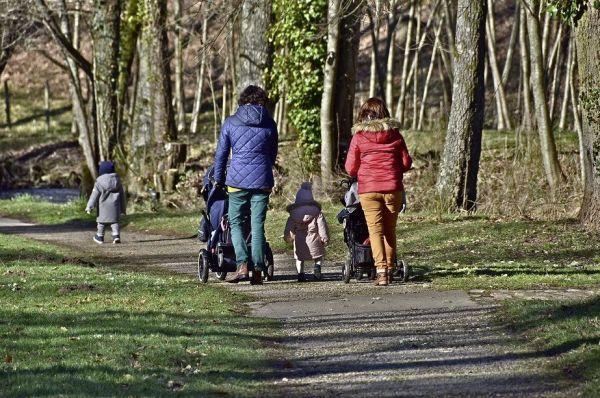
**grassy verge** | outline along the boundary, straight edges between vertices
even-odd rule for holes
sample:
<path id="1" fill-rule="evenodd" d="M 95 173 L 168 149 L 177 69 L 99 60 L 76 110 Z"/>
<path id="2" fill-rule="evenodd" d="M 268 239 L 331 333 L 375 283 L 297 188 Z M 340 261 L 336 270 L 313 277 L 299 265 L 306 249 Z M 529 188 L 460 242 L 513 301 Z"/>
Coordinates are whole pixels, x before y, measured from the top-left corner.
<path id="1" fill-rule="evenodd" d="M 181 396 L 254 395 L 267 375 L 267 343 L 272 338 L 276 325 L 270 321 L 247 317 L 238 307 L 245 297 L 210 286 L 199 287 L 195 281 L 186 277 L 130 272 L 108 268 L 86 266 L 68 256 L 58 248 L 14 236 L 0 235 L 0 356 L 0 396 L 161 396 L 177 390 Z"/>
<path id="2" fill-rule="evenodd" d="M 408 261 L 412 269 L 413 281 L 430 283 L 437 289 L 521 289 L 530 288 L 600 286 L 600 253 L 597 249 L 598 235 L 581 230 L 575 220 L 567 220 L 549 222 L 528 220 L 504 220 L 482 215 L 476 216 L 426 213 L 420 212 L 401 215 L 398 227 L 398 247 L 400 257 Z M 58 205 L 24 197 L 14 200 L 0 201 L 0 214 L 16 216 L 44 223 L 58 224 L 71 221 L 83 221 L 93 223 L 94 218 L 83 213 L 83 204 L 76 202 L 63 205 Z M 187 236 L 195 234 L 199 215 L 196 211 L 165 211 L 155 213 L 145 212 L 128 215 L 123 223 L 132 229 L 159 234 Z M 347 252 L 343 239 L 342 227 L 337 223 L 336 215 L 342 206 L 325 201 L 323 208 L 330 226 L 331 242 L 327 256 L 327 261 L 343 261 Z M 268 214 L 266 229 L 268 240 L 275 251 L 291 253 L 291 247 L 285 244 L 282 238 L 283 230 L 288 213 L 280 206 L 275 204 Z"/>
<path id="3" fill-rule="evenodd" d="M 25 220 L 43 224 L 52 225 L 70 223 L 87 223 L 91 225 L 95 223 L 95 215 L 88 215 L 84 212 L 85 206 L 85 201 L 75 201 L 63 204 L 50 203 L 28 195 L 24 195 L 10 200 L 0 200 L 0 215 L 10 216 Z M 196 233 L 199 220 L 199 213 L 195 211 L 183 211 L 161 210 L 157 212 L 141 212 L 128 215 L 123 218 L 122 224 L 132 230 L 157 234 L 181 236 L 189 236 Z"/>
<path id="4" fill-rule="evenodd" d="M 594 397 L 600 396 L 600 297 L 596 297 L 582 302 L 514 301 L 505 302 L 500 321 L 506 324 L 529 340 L 543 353 L 558 358 L 551 362 L 551 366 L 555 366 L 582 384 L 583 396 Z"/>
<path id="5" fill-rule="evenodd" d="M 71 123 L 72 119 L 70 101 L 65 98 L 52 98 L 50 116 L 50 129 L 46 130 L 45 117 L 44 96 L 41 90 L 36 92 L 17 90 L 11 90 L 11 113 L 13 125 L 10 129 L 5 124 L 4 116 L 0 125 L 0 147 L 3 151 L 22 150 L 34 145 L 46 144 L 74 138 L 71 133 Z"/>

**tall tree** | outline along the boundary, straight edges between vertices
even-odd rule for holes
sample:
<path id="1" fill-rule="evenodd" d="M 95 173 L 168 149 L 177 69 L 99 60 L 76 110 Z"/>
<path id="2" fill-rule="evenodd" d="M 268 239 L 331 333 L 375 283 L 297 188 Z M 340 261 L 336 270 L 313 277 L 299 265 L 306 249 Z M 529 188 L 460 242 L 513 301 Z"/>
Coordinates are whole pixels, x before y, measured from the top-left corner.
<path id="1" fill-rule="evenodd" d="M 173 10 L 175 21 L 174 47 L 175 51 L 175 92 L 177 123 L 177 131 L 180 133 L 184 132 L 185 128 L 185 94 L 184 87 L 183 40 L 183 0 L 175 0 L 173 4 L 174 10 Z"/>
<path id="2" fill-rule="evenodd" d="M 600 228 L 600 49 L 597 43 L 597 39 L 600 35 L 600 9 L 591 1 L 587 1 L 587 9 L 583 14 L 577 25 L 576 32 L 578 70 L 579 77 L 580 101 L 582 112 L 582 134 L 584 151 L 583 158 L 587 176 L 584 187 L 584 195 L 580 215 L 582 223 L 588 227 L 596 229 Z"/>
<path id="3" fill-rule="evenodd" d="M 485 88 L 483 76 L 484 71 L 486 0 L 458 0 L 453 74 L 454 78 L 451 111 L 447 130 L 443 156 L 437 186 L 439 195 L 453 207 L 472 210 L 476 207 L 477 183 L 482 136 Z"/>
<path id="4" fill-rule="evenodd" d="M 535 108 L 535 113 L 540 142 L 542 161 L 547 181 L 551 190 L 555 190 L 560 183 L 563 176 L 558 160 L 558 156 L 550 119 L 548 107 L 548 101 L 546 93 L 546 81 L 544 71 L 544 65 L 542 53 L 542 38 L 540 28 L 539 18 L 537 12 L 539 8 L 539 0 L 526 0 L 525 11 L 526 24 L 529 41 L 529 50 L 531 70 L 531 83 Z"/>
<path id="5" fill-rule="evenodd" d="M 165 24 L 166 20 L 166 2 L 159 0 L 144 0 L 140 3 L 141 27 L 141 33 L 137 48 L 139 60 L 136 95 L 132 133 L 131 164 L 132 173 L 138 177 L 130 187 L 134 190 L 143 188 L 145 184 L 153 182 L 156 189 L 161 191 L 163 186 L 160 174 L 151 175 L 157 170 L 171 167 L 172 165 L 165 166 L 159 161 L 166 156 L 166 144 L 177 140 L 177 132 L 174 112 L 172 104 L 171 77 L 169 62 L 167 33 Z"/>
<path id="6" fill-rule="evenodd" d="M 97 116 L 97 125 L 100 159 L 111 159 L 117 142 L 118 113 L 117 108 L 117 85 L 119 70 L 120 17 L 121 9 L 121 0 L 94 0 L 94 8 L 92 24 L 93 54 L 93 69 L 95 101 Z"/>
<path id="7" fill-rule="evenodd" d="M 89 118 L 85 107 L 78 67 L 72 58 L 64 54 L 65 59 L 68 66 L 69 76 L 69 88 L 73 109 L 74 119 L 77 126 L 78 136 L 78 140 L 83 152 L 86 165 L 92 178 L 97 178 L 97 167 L 98 155 L 95 145 L 96 140 L 91 127 Z M 68 38 L 73 37 L 68 17 L 66 4 L 65 0 L 61 0 L 59 4 L 60 14 L 60 24 L 62 33 Z M 74 42 L 74 47 L 77 47 Z"/>
<path id="8" fill-rule="evenodd" d="M 267 38 L 267 32 L 271 23 L 272 7 L 271 0 L 244 0 L 241 9 L 241 32 L 243 32 L 239 39 L 238 48 L 239 60 L 237 66 L 237 93 L 239 93 L 247 86 L 251 84 L 265 86 L 264 76 L 265 72 L 272 62 L 271 52 L 271 47 Z"/>
<path id="9" fill-rule="evenodd" d="M 327 53 L 324 65 L 324 77 L 323 90 L 320 113 L 321 125 L 321 177 L 324 183 L 331 181 L 333 174 L 334 152 L 335 131 L 333 109 L 334 111 L 334 92 L 338 60 L 338 53 L 340 29 L 341 0 L 328 0 L 327 27 Z"/>
<path id="10" fill-rule="evenodd" d="M 337 132 L 337 147 L 334 146 L 337 151 L 336 157 L 338 165 L 345 160 L 344 152 L 348 147 L 351 137 L 351 128 L 353 124 L 354 105 L 356 90 L 356 81 L 358 66 L 358 57 L 361 31 L 360 26 L 364 11 L 365 0 L 343 0 L 342 14 L 340 24 L 339 60 L 343 60 L 343 62 L 338 62 L 336 77 L 334 115 L 334 126 Z"/>

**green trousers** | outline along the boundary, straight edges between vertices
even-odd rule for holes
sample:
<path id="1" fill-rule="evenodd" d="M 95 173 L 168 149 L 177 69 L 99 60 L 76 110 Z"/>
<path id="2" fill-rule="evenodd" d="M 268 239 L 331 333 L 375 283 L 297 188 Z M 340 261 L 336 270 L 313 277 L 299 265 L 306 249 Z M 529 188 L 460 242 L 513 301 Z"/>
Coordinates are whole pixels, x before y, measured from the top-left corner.
<path id="1" fill-rule="evenodd" d="M 269 199 L 269 193 L 262 190 L 242 190 L 229 193 L 229 208 L 228 212 L 231 229 L 231 236 L 236 256 L 236 262 L 238 266 L 242 263 L 247 263 L 250 269 L 265 271 L 265 261 L 264 257 L 266 242 L 264 226 L 265 222 Z M 251 242 L 251 261 L 250 261 L 247 244 L 244 235 L 244 223 L 249 214 L 250 219 L 251 233 L 252 237 Z"/>

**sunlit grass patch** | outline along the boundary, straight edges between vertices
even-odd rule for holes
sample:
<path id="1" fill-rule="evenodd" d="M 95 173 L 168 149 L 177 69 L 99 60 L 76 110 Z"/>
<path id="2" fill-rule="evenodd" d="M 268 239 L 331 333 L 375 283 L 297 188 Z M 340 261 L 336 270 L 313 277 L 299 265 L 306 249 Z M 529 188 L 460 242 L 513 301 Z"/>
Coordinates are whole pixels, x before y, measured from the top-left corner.
<path id="1" fill-rule="evenodd" d="M 502 310 L 498 316 L 498 321 L 524 336 L 528 340 L 540 351 L 540 355 L 546 355 L 555 358 L 550 364 L 576 380 L 581 386 L 584 396 L 595 397 L 600 396 L 600 297 L 597 296 L 588 300 L 576 302 L 530 301 L 523 301 L 517 300 L 505 302 Z"/>
<path id="2" fill-rule="evenodd" d="M 193 278 L 128 272 L 109 268 L 77 265 L 63 260 L 61 251 L 52 246 L 41 244 L 13 236 L 0 235 L 0 355 L 0 395 L 4 397 L 52 395 L 75 396 L 160 396 L 175 391 L 185 396 L 222 395 L 248 395 L 258 389 L 269 373 L 268 346 L 275 333 L 276 325 L 270 321 L 248 317 L 240 305 L 245 297 L 211 286 L 199 286 Z"/>

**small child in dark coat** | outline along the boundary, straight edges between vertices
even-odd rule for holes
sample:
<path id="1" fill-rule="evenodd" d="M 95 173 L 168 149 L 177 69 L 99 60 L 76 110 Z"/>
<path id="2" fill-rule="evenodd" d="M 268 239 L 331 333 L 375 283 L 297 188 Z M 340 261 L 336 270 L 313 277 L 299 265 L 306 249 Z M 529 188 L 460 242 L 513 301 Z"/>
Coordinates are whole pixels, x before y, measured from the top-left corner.
<path id="1" fill-rule="evenodd" d="M 97 227 L 97 233 L 92 239 L 99 244 L 104 244 L 104 234 L 106 226 L 111 226 L 113 244 L 121 243 L 120 236 L 120 228 L 119 221 L 121 214 L 126 214 L 126 201 L 123 187 L 121 183 L 118 175 L 115 171 L 115 167 L 113 163 L 109 161 L 101 161 L 99 167 L 99 176 L 96 181 L 85 210 L 89 215 L 94 208 L 98 208 Z"/>

